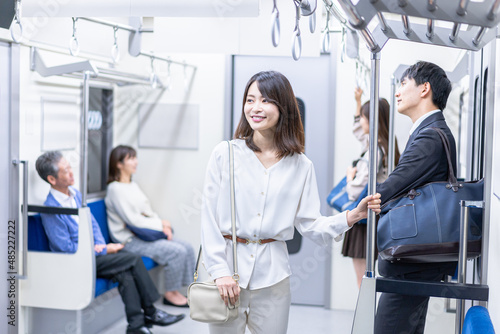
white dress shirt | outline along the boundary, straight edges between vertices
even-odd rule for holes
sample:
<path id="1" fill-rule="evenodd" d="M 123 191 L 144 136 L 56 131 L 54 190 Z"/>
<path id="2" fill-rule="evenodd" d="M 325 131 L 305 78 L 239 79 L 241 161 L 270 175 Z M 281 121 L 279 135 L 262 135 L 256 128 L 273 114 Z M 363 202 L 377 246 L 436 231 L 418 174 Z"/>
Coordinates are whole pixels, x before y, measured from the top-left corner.
<path id="1" fill-rule="evenodd" d="M 442 111 L 439 109 L 438 109 L 428 112 L 420 117 L 420 118 L 416 120 L 411 129 L 410 128 L 409 136 L 413 135 L 412 134 L 425 119 L 432 115 Z"/>
<path id="2" fill-rule="evenodd" d="M 285 241 L 293 238 L 294 226 L 303 235 L 323 246 L 329 246 L 332 240 L 341 241 L 344 233 L 348 228 L 345 212 L 331 217 L 322 217 L 320 213 L 320 203 L 313 163 L 303 154 L 296 154 L 284 158 L 269 168 L 265 168 L 252 150 L 247 147 L 244 140 L 233 140 L 234 153 L 236 225 L 237 236 L 254 240 L 271 238 L 279 240 L 261 245 L 237 243 L 238 266 L 240 279 L 239 284 L 242 288 L 257 289 L 271 286 L 290 276 L 291 272 L 288 260 L 288 253 Z M 229 154 L 227 141 L 216 145 L 208 164 L 205 182 L 201 215 L 202 225 L 202 243 L 204 264 L 212 279 L 233 275 L 232 256 L 232 240 L 223 239 L 223 235 L 231 235 L 231 214 L 229 172 Z"/>
<path id="3" fill-rule="evenodd" d="M 51 187 L 49 192 L 55 197 L 56 201 L 60 203 L 62 207 L 69 208 L 77 208 L 77 206 L 75 198 L 76 194 L 72 188 L 68 186 L 68 189 L 70 194 L 68 197 L 68 195 L 57 190 Z M 71 217 L 75 220 L 78 225 L 79 223 L 79 216 L 77 215 L 72 215 Z"/>

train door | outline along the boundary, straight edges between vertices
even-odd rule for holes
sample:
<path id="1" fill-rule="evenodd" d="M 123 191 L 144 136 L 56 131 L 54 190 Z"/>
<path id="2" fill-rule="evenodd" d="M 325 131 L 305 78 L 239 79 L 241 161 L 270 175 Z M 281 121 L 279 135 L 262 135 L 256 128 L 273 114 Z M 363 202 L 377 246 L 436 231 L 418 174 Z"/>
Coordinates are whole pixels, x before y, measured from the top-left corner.
<path id="1" fill-rule="evenodd" d="M 306 154 L 314 163 L 319 191 L 320 199 L 325 201 L 331 186 L 333 174 L 333 165 L 329 157 L 333 157 L 333 144 L 332 133 L 328 130 L 332 127 L 333 107 L 331 100 L 334 90 L 331 83 L 332 68 L 335 63 L 329 55 L 324 55 L 318 58 L 303 58 L 298 62 L 293 61 L 290 57 L 274 57 L 234 56 L 233 61 L 233 82 L 231 134 L 233 133 L 240 119 L 244 89 L 247 82 L 253 74 L 263 70 L 276 70 L 282 73 L 290 80 L 296 96 L 303 101 L 303 106 L 305 118 L 305 147 Z M 330 307 L 330 276 L 331 256 L 330 251 L 319 246 L 307 239 L 303 238 L 296 231 L 293 243 L 288 243 L 291 270 L 293 274 L 291 279 L 292 303 Z M 322 208 L 324 215 L 331 215 L 331 211 L 324 202 Z M 314 80 L 308 79 L 314 76 Z"/>
<path id="2" fill-rule="evenodd" d="M 467 168 L 466 179 L 475 180 L 485 178 L 484 188 L 483 247 L 481 257 L 472 264 L 469 264 L 468 281 L 477 283 L 488 284 L 488 265 L 490 256 L 495 258 L 497 254 L 489 254 L 490 221 L 495 218 L 492 212 L 493 189 L 494 173 L 493 161 L 494 150 L 493 146 L 494 140 L 494 125 L 495 121 L 494 112 L 495 88 L 496 44 L 494 39 L 481 50 L 472 54 L 470 68 L 470 95 L 468 120 L 469 125 L 468 136 Z M 496 224 L 491 224 L 492 228 Z"/>
<path id="3" fill-rule="evenodd" d="M 0 267 L 5 269 L 5 278 L 0 281 L 0 290 L 7 292 L 7 299 L 0 298 L 0 308 L 5 312 L 7 320 L 0 322 L 0 333 L 18 333 L 20 317 L 19 294 L 18 276 L 25 273 L 20 271 L 19 264 L 23 255 L 22 248 L 22 220 L 19 213 L 19 170 L 24 170 L 18 161 L 19 145 L 19 79 L 18 59 L 19 47 L 0 42 L 0 100 L 0 151 L 0 199 L 0 211 L 2 222 L 2 231 L 0 235 L 0 245 L 8 245 L 0 250 Z"/>

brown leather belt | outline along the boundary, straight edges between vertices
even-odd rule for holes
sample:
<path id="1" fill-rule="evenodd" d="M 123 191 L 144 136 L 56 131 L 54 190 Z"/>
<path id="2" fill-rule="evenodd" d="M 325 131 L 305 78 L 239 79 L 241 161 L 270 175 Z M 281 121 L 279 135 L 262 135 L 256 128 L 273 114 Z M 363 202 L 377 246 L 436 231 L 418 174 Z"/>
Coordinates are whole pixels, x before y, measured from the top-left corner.
<path id="1" fill-rule="evenodd" d="M 266 239 L 262 239 L 254 240 L 246 239 L 238 237 L 236 237 L 237 242 L 248 244 L 252 243 L 263 244 L 269 243 L 277 240 L 270 238 Z M 232 235 L 223 235 L 223 237 L 227 239 L 232 240 Z"/>

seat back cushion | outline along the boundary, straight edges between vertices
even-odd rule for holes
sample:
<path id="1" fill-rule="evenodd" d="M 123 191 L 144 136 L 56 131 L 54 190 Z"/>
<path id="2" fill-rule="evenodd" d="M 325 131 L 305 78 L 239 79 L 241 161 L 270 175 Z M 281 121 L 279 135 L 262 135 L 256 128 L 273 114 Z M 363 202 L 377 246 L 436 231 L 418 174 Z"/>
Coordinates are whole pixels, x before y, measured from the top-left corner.
<path id="1" fill-rule="evenodd" d="M 92 214 L 97 221 L 100 228 L 103 236 L 106 243 L 107 244 L 111 242 L 107 221 L 107 217 L 106 208 L 105 204 L 104 199 L 99 200 L 94 202 L 88 203 L 88 207 L 90 208 Z"/>
<path id="2" fill-rule="evenodd" d="M 40 251 L 49 252 L 50 250 L 49 246 L 49 242 L 43 226 L 42 224 L 41 217 L 39 214 L 28 216 L 28 251 Z"/>
<path id="3" fill-rule="evenodd" d="M 101 278 L 97 278 L 96 280 L 95 293 L 95 297 L 97 297 L 102 294 L 113 288 L 118 286 L 118 283 L 113 281 L 109 279 Z"/>

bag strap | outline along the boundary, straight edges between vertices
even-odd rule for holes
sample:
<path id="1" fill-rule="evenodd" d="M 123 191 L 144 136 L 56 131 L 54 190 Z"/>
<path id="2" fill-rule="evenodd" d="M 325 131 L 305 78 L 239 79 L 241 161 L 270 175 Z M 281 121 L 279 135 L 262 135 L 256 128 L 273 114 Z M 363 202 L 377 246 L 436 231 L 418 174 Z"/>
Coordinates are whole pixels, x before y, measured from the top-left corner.
<path id="1" fill-rule="evenodd" d="M 378 144 L 377 157 L 378 159 L 378 152 L 380 152 L 381 158 L 379 160 L 377 172 L 377 175 L 379 171 L 382 170 L 383 166 L 383 159 L 385 155 L 383 150 Z M 369 165 L 369 163 L 368 159 L 364 158 L 364 155 L 368 152 L 366 151 L 362 153 L 360 157 L 356 162 L 356 164 L 361 160 L 366 161 Z"/>
<path id="2" fill-rule="evenodd" d="M 239 281 L 239 277 L 237 263 L 237 245 L 236 226 L 235 203 L 234 178 L 234 157 L 233 146 L 228 139 L 229 155 L 230 183 L 230 190 L 231 212 L 232 233 L 233 253 L 233 265 L 234 273 L 231 277 L 237 282 Z M 195 267 L 194 282 L 196 282 L 198 278 L 198 274 L 200 259 L 202 251 L 202 246 L 200 246 L 197 259 Z"/>
<path id="3" fill-rule="evenodd" d="M 199 250 L 195 267 L 194 278 L 194 282 L 196 282 L 198 278 L 198 273 L 200 258 L 201 258 L 202 248 L 201 243 L 200 246 Z"/>
<path id="4" fill-rule="evenodd" d="M 234 167 L 234 157 L 233 146 L 228 139 L 229 152 L 230 172 L 230 189 L 231 211 L 232 232 L 233 254 L 233 265 L 234 273 L 232 277 L 237 282 L 239 281 L 239 277 L 237 263 L 237 245 L 236 226 L 235 203 Z"/>
<path id="5" fill-rule="evenodd" d="M 454 192 L 458 191 L 459 186 L 456 177 L 454 173 L 452 162 L 451 160 L 450 145 L 449 141 L 447 137 L 443 131 L 439 128 L 435 127 L 430 128 L 437 132 L 440 137 L 441 140 L 446 153 L 447 160 L 448 166 L 448 181 L 450 185 Z"/>

